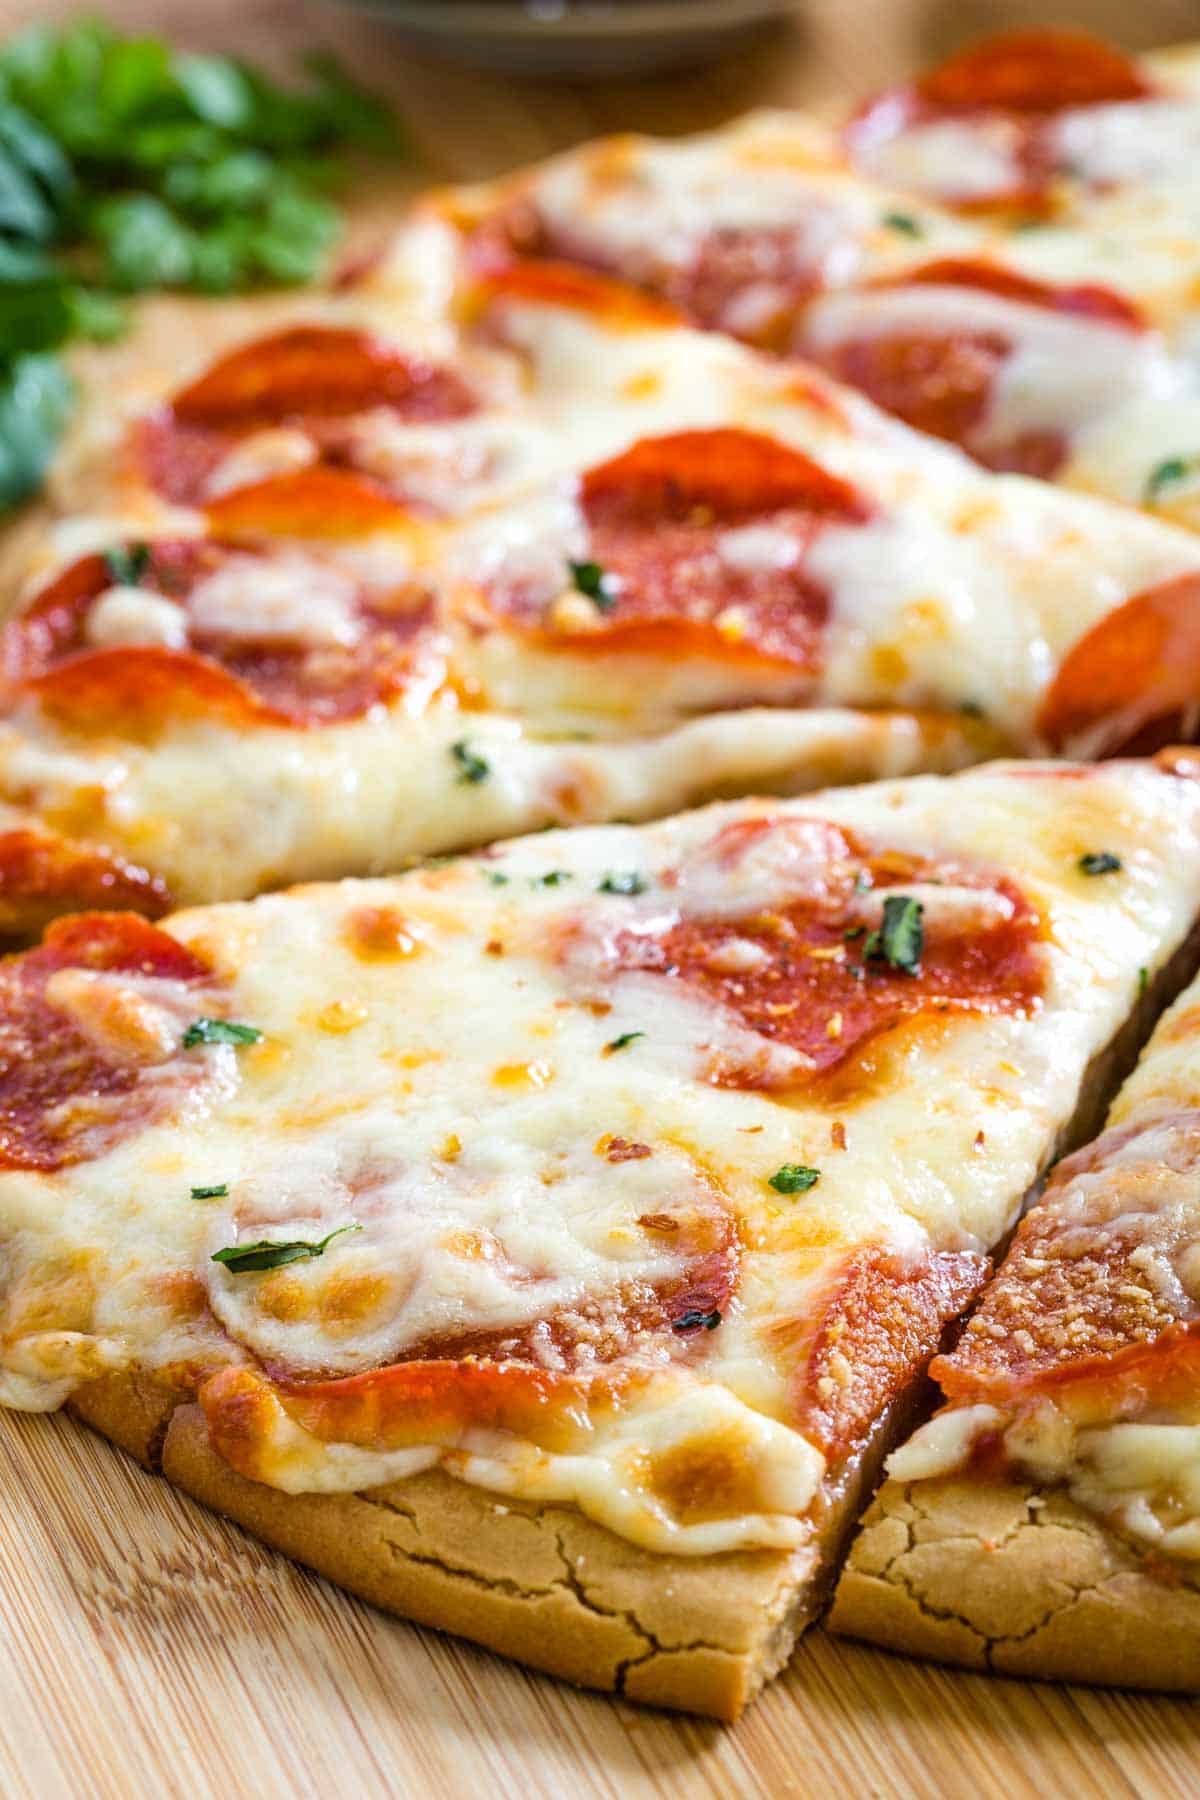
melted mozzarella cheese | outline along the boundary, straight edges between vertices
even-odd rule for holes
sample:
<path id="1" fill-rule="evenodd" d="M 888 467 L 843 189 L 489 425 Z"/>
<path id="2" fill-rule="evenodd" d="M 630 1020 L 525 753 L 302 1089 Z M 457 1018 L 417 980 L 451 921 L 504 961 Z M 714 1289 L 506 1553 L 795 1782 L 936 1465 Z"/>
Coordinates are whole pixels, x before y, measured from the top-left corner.
<path id="1" fill-rule="evenodd" d="M 794 1425 L 788 1345 L 856 1245 L 886 1243 L 915 1266 L 928 1250 L 987 1247 L 1003 1232 L 1073 1107 L 1085 1067 L 1125 1016 L 1131 967 L 1160 965 L 1187 931 L 1200 872 L 1200 793 L 1148 767 L 1114 764 L 1062 777 L 1026 766 L 849 790 L 804 801 L 738 803 L 642 828 L 612 827 L 517 840 L 488 856 L 377 883 L 347 883 L 177 916 L 167 928 L 221 968 L 229 1015 L 256 1025 L 261 1041 L 191 1050 L 197 1081 L 173 1113 L 59 1174 L 0 1173 L 0 1233 L 7 1246 L 2 1396 L 10 1405 L 47 1406 L 103 1369 L 258 1359 L 302 1373 L 358 1373 L 439 1341 L 507 1343 L 548 1376 L 624 1358 L 640 1396 L 551 1454 L 504 1431 L 446 1427 L 431 1443 L 393 1450 L 319 1442 L 276 1410 L 258 1445 L 260 1477 L 293 1491 L 348 1489 L 438 1463 L 460 1479 L 525 1498 L 567 1501 L 638 1544 L 689 1554 L 807 1543 L 806 1513 L 823 1477 L 823 1455 Z M 1004 867 L 1053 917 L 1043 1006 L 1030 1016 L 961 1015 L 839 1106 L 843 1144 L 834 1150 L 823 1100 L 711 1086 L 704 1062 L 734 1025 L 684 987 L 631 970 L 597 1003 L 596 979 L 554 947 L 581 928 L 611 935 L 687 909 L 718 915 L 809 893 L 834 828 L 902 851 Z M 55 992 L 107 1053 L 131 1036 L 156 1056 L 156 1022 L 195 1008 L 194 992 L 113 974 L 90 983 L 70 971 Z M 630 1329 L 629 1298 L 676 1291 L 725 1242 L 737 1267 L 719 1327 L 690 1340 L 666 1325 Z M 216 1250 L 260 1240 L 316 1240 L 338 1231 L 321 1256 L 247 1274 L 213 1260 Z M 672 1471 L 710 1455 L 739 1474 L 729 1499 L 697 1517 Z M 1103 842 L 1130 873 L 1118 883 L 1080 883 L 1077 855 Z M 768 1177 L 794 1159 L 820 1168 L 819 1184 L 783 1205 Z M 90 1269 L 84 1315 L 77 1287 L 56 1314 L 59 1270 Z M 646 887 L 630 896 L 601 891 L 607 876 L 636 870 Z M 212 1313 L 167 1301 L 200 1285 Z"/>
<path id="2" fill-rule="evenodd" d="M 98 650 L 128 645 L 151 645 L 180 650 L 187 642 L 186 617 L 181 608 L 169 599 L 133 586 L 116 585 L 107 589 L 92 602 L 86 619 L 85 632 L 88 643 Z"/>
<path id="3" fill-rule="evenodd" d="M 1099 184 L 1177 183 L 1186 177 L 1200 152 L 1200 103 L 1195 99 L 1165 97 L 1070 109 L 1055 119 L 1049 135 L 1054 157 L 1076 178 Z"/>
<path id="4" fill-rule="evenodd" d="M 958 204 L 1009 193 L 1023 184 L 1019 159 L 1020 129 L 1004 118 L 965 119 L 949 119 L 911 125 L 891 138 L 881 134 L 859 138 L 854 147 L 855 162 L 862 170 L 892 188 Z"/>
<path id="5" fill-rule="evenodd" d="M 241 439 L 224 455 L 206 484 L 207 498 L 213 499 L 254 483 L 296 472 L 315 463 L 318 453 L 316 443 L 308 434 L 294 427 L 273 427 L 254 432 Z"/>
<path id="6" fill-rule="evenodd" d="M 805 324 L 805 342 L 819 352 L 848 340 L 898 334 L 932 338 L 992 334 L 1013 347 L 994 378 L 986 415 L 971 438 L 978 452 L 1004 448 L 1029 432 L 1058 432 L 1068 438 L 1127 403 L 1169 398 L 1183 379 L 1158 338 L 1088 317 L 1008 300 L 982 290 L 925 284 L 913 287 L 840 294 L 817 303 Z"/>
<path id="7" fill-rule="evenodd" d="M 288 551 L 268 559 L 233 555 L 191 589 L 187 608 L 189 622 L 195 633 L 239 642 L 280 643 L 304 648 L 351 647 L 362 637 L 363 625 L 357 610 L 354 585 L 341 570 Z"/>

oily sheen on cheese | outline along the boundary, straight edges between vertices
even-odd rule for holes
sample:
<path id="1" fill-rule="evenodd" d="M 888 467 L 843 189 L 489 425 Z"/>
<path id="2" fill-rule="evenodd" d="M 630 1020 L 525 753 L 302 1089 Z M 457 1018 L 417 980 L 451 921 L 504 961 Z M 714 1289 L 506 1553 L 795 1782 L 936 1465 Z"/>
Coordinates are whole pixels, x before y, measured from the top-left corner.
<path id="1" fill-rule="evenodd" d="M 293 880 L 388 872 L 407 859 L 554 823 L 652 815 L 735 788 L 801 790 L 824 780 L 953 768 L 997 749 L 1111 751 L 1153 729 L 1170 736 L 1192 693 L 1194 651 L 1139 664 L 1107 646 L 1105 623 L 1128 603 L 1185 625 L 1199 561 L 1192 536 L 1025 481 L 990 477 L 955 452 L 906 431 L 832 383 L 679 324 L 597 279 L 524 266 L 480 284 L 461 357 L 450 329 L 382 332 L 323 318 L 238 347 L 151 409 L 156 449 L 138 477 L 146 508 L 63 520 L 48 532 L 2 645 L 7 716 L 0 730 L 0 792 L 23 823 L 138 873 L 152 904 L 239 897 Z M 187 485 L 245 449 L 246 409 L 269 424 L 308 396 L 305 427 L 316 462 L 209 497 Z M 390 395 L 388 479 L 339 461 L 363 431 L 358 395 L 378 380 Z M 19 857 L 5 880 L 18 927 L 55 911 L 49 876 L 21 914 L 28 881 Z M 426 479 L 434 435 L 442 468 L 474 470 L 446 504 Z M 75 898 L 64 871 L 57 909 Z"/>
<path id="2" fill-rule="evenodd" d="M 812 1507 L 843 1475 L 986 1272 L 984 1254 L 1005 1229 L 1075 1106 L 1084 1071 L 1190 926 L 1200 865 L 1200 788 L 1149 763 L 1087 768 L 1017 764 L 782 802 L 742 801 L 649 826 L 551 833 L 385 882 L 349 882 L 177 915 L 160 929 L 123 914 L 60 921 L 40 948 L 0 963 L 0 1112 L 3 1400 L 48 1409 L 99 1373 L 133 1368 L 200 1395 L 215 1448 L 245 1474 L 294 1493 L 358 1489 L 438 1465 L 465 1482 L 528 1499 L 567 1502 L 636 1544 L 689 1555 L 810 1543 Z M 891 940 L 896 905 L 922 919 L 919 965 Z M 263 1243 L 302 1245 L 299 1256 L 241 1268 L 228 1259 Z M 1102 848 L 1120 867 L 1089 876 L 1080 862 Z"/>

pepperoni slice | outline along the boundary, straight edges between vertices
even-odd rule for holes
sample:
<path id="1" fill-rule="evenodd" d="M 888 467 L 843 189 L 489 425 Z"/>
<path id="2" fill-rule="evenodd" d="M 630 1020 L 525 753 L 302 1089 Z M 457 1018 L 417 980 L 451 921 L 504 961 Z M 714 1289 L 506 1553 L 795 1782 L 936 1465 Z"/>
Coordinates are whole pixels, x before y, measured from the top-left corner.
<path id="1" fill-rule="evenodd" d="M 944 111 L 991 109 L 1023 113 L 1043 113 L 1073 107 L 1140 99 L 1152 90 L 1132 58 L 1086 32 L 1050 28 L 1034 28 L 997 35 L 963 49 L 923 76 L 915 88 L 927 106 Z"/>
<path id="2" fill-rule="evenodd" d="M 0 934 L 28 935 L 40 929 L 58 914 L 85 909 L 125 908 L 154 918 L 169 910 L 170 898 L 165 885 L 145 869 L 97 847 L 75 843 L 37 826 L 0 830 Z"/>
<path id="3" fill-rule="evenodd" d="M 819 360 L 830 372 L 915 429 L 968 449 L 988 414 L 995 379 L 1012 353 L 1012 342 L 999 332 L 982 330 L 947 333 L 880 332 L 846 340 L 822 352 Z M 1059 439 L 1035 448 L 1027 447 L 1017 462 L 1020 472 L 1050 478 L 1063 460 L 1066 445 Z"/>
<path id="4" fill-rule="evenodd" d="M 977 122 L 986 149 L 993 155 L 1003 146 L 1000 167 L 1007 171 L 991 190 L 956 189 L 956 160 L 949 155 L 945 179 L 923 184 L 926 191 L 948 203 L 966 207 L 1021 206 L 1043 211 L 1049 202 L 1051 181 L 1062 169 L 1050 132 L 1056 115 L 1070 108 L 1134 101 L 1150 96 L 1154 90 L 1135 62 L 1119 50 L 1085 33 L 1052 29 L 1030 29 L 991 38 L 957 53 L 912 85 L 884 91 L 869 102 L 850 120 L 846 134 L 851 152 L 871 171 L 883 151 L 883 174 L 888 174 L 886 152 L 889 142 L 946 120 Z"/>
<path id="5" fill-rule="evenodd" d="M 305 541 L 359 540 L 396 525 L 404 511 L 374 483 L 346 469 L 318 465 L 287 475 L 276 476 L 237 489 L 206 502 L 204 509 L 212 533 L 225 539 L 290 538 Z"/>
<path id="6" fill-rule="evenodd" d="M 666 300 L 644 292 L 628 283 L 573 263 L 527 258 L 522 258 L 486 273 L 479 286 L 482 303 L 511 301 L 558 307 L 589 314 L 608 324 L 633 328 L 659 327 L 683 324 L 682 314 Z"/>
<path id="7" fill-rule="evenodd" d="M 210 1009 L 217 984 L 211 968 L 173 938 L 131 913 L 77 915 L 50 926 L 42 946 L 0 961 L 0 1167 L 50 1172 L 100 1155 L 140 1129 L 167 1115 L 186 1089 L 209 1078 L 203 1056 L 179 1052 L 178 1042 L 186 1017 Z M 130 977 L 130 986 L 101 993 L 92 984 L 105 975 Z"/>
<path id="8" fill-rule="evenodd" d="M 976 289 L 1010 301 L 1088 318 L 1131 330 L 1144 330 L 1147 324 L 1140 308 L 1127 297 L 1101 285 L 1088 283 L 1059 286 L 1048 284 L 997 264 L 966 258 L 940 258 L 877 284 L 882 287 L 924 285 Z"/>
<path id="9" fill-rule="evenodd" d="M 673 1358 L 689 1361 L 703 1354 L 737 1281 L 738 1242 L 733 1217 L 720 1207 L 690 1218 L 665 1211 L 646 1219 L 647 1232 L 667 1235 L 684 1260 L 683 1271 L 659 1283 L 639 1282 L 587 1298 L 532 1328 L 471 1333 L 414 1345 L 406 1360 L 354 1376 L 328 1381 L 298 1381 L 275 1369 L 271 1384 L 243 1369 L 222 1371 L 200 1393 L 215 1447 L 234 1466 L 251 1475 L 276 1402 L 309 1433 L 321 1439 L 383 1449 L 456 1442 L 467 1429 L 503 1430 L 550 1450 L 570 1449 L 596 1409 L 609 1407 L 645 1373 L 635 1354 L 650 1338 L 666 1344 Z M 552 1346 L 559 1367 L 548 1371 L 544 1359 Z"/>
<path id="10" fill-rule="evenodd" d="M 849 485 L 797 451 L 761 434 L 727 428 L 684 432 L 641 441 L 614 459 L 587 472 L 580 485 L 580 505 L 587 531 L 587 554 L 604 576 L 602 604 L 577 623 L 578 607 L 564 619 L 556 606 L 571 579 L 564 557 L 561 586 L 548 593 L 519 580 L 494 582 L 489 592 L 496 606 L 528 628 L 546 628 L 550 644 L 565 642 L 572 650 L 639 651 L 679 655 L 689 649 L 731 660 L 771 661 L 814 673 L 820 666 L 820 635 L 830 607 L 825 589 L 805 571 L 804 556 L 823 527 L 866 522 L 870 504 Z"/>
<path id="11" fill-rule="evenodd" d="M 1009 331 L 990 325 L 973 330 L 887 330 L 885 316 L 879 329 L 816 349 L 817 359 L 834 374 L 916 429 L 960 445 L 988 466 L 1050 479 L 1067 455 L 1066 434 L 1051 427 L 1025 431 L 1002 445 L 979 441 L 990 411 L 996 379 L 1018 346 L 1021 324 L 1018 316 Z M 994 264 L 966 259 L 940 259 L 877 284 L 876 291 L 925 286 L 981 291 L 1021 306 L 1032 306 L 1132 331 L 1146 328 L 1140 310 L 1126 298 L 1096 284 L 1053 287 Z"/>
<path id="12" fill-rule="evenodd" d="M 846 1260 L 819 1315 L 806 1358 L 795 1380 L 793 1404 L 799 1429 L 832 1459 L 841 1458 L 863 1444 L 899 1395 L 915 1381 L 938 1348 L 945 1328 L 958 1317 L 986 1280 L 990 1265 L 986 1256 L 969 1252 L 940 1252 L 907 1258 L 886 1246 L 853 1252 Z"/>
<path id="13" fill-rule="evenodd" d="M 99 629 L 113 594 L 126 595 L 103 556 L 89 555 L 70 567 L 3 631 L 0 646 L 6 681 L 61 719 L 89 730 L 114 730 L 129 736 L 155 731 L 175 718 L 218 714 L 235 719 L 312 727 L 352 719 L 403 690 L 414 676 L 432 614 L 426 594 L 403 583 L 390 592 L 369 592 L 344 572 L 312 558 L 280 557 L 203 539 L 157 541 L 137 575 L 137 592 L 157 609 L 158 642 L 139 640 L 140 625 L 115 629 L 118 640 L 109 647 Z M 295 604 L 295 624 L 272 614 L 272 600 Z M 316 602 L 315 638 L 304 608 Z"/>
<path id="14" fill-rule="evenodd" d="M 1067 654 L 1044 700 L 1039 717 L 1039 729 L 1051 747 L 1093 757 L 1135 753 L 1146 754 L 1169 743 L 1195 738 L 1200 690 L 1200 575 L 1183 575 L 1133 597 L 1100 620 Z"/>
<path id="15" fill-rule="evenodd" d="M 362 1374 L 328 1382 L 276 1383 L 247 1368 L 228 1368 L 207 1379 L 199 1393 L 213 1448 L 229 1465 L 252 1480 L 265 1477 L 260 1458 L 278 1420 L 279 1409 L 315 1438 L 380 1451 L 453 1444 L 469 1429 L 501 1431 L 552 1452 L 571 1450 L 590 1428 L 593 1379 L 513 1363 L 447 1361 L 396 1363 Z M 611 1382 L 601 1388 L 601 1399 L 611 1398 Z"/>
<path id="16" fill-rule="evenodd" d="M 744 905 L 717 908 L 703 893 L 689 906 L 689 871 L 678 872 L 681 917 L 654 930 L 626 930 L 614 939 L 606 972 L 639 971 L 678 984 L 754 1035 L 750 1047 L 715 1048 L 708 1058 L 707 1077 L 716 1086 L 760 1088 L 863 1079 L 868 1048 L 909 1021 L 956 1013 L 1029 1015 L 1039 1006 L 1043 975 L 1038 946 L 1043 929 L 1037 912 L 1012 883 L 983 871 L 859 844 L 847 834 L 822 826 L 828 840 L 819 868 L 789 853 L 785 840 L 809 821 L 750 821 L 727 828 L 708 851 L 709 866 L 722 868 L 729 894 L 746 893 Z M 969 892 L 940 919 L 928 905 L 919 965 L 912 974 L 872 944 L 865 919 L 879 919 L 884 898 L 929 885 L 979 891 L 977 904 Z M 803 896 L 755 903 L 773 865 L 785 871 L 777 884 Z M 771 1058 L 772 1045 L 799 1053 L 803 1061 Z M 740 867 L 749 867 L 751 879 L 738 881 Z"/>
<path id="17" fill-rule="evenodd" d="M 283 475 L 311 461 L 354 467 L 353 420 L 367 413 L 384 412 L 407 424 L 421 425 L 463 418 L 477 410 L 477 400 L 457 372 L 405 353 L 357 329 L 297 326 L 234 350 L 174 397 L 169 407 L 143 421 L 135 435 L 134 454 L 147 482 L 171 503 L 196 506 L 211 496 L 211 483 L 227 456 L 253 434 L 277 434 L 262 450 L 268 464 L 280 451 L 279 433 L 285 433 Z"/>
<path id="18" fill-rule="evenodd" d="M 1186 1111 L 1124 1123 L 1059 1164 L 1041 1202 L 1022 1221 L 1008 1255 L 952 1354 L 938 1360 L 934 1372 L 949 1397 L 1020 1401 L 1050 1391 L 1079 1414 L 1097 1402 L 1110 1419 L 1170 1392 L 1200 1393 L 1200 1309 L 1189 1294 L 1190 1282 L 1180 1279 L 1200 1228 L 1195 1172 L 1200 1154 L 1200 1112 Z"/>

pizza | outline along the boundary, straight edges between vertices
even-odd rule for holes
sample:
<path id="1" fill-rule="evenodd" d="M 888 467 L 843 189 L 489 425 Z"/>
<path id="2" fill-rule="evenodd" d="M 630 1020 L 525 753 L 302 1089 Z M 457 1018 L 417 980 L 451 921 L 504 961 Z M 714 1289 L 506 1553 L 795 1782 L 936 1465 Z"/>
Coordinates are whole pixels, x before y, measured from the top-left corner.
<path id="1" fill-rule="evenodd" d="M 1071 33 L 1031 32 L 971 50 L 831 126 L 773 113 L 682 143 L 611 139 L 487 186 L 422 199 L 377 255 L 301 299 L 146 307 L 131 341 L 82 365 L 83 404 L 39 510 L 5 538 L 0 566 L 0 1321 L 0 1405 L 73 1412 L 194 1496 L 366 1599 L 593 1688 L 730 1719 L 777 1670 L 832 1596 L 833 1628 L 908 1651 L 1014 1673 L 1200 1689 L 1192 1055 L 1200 987 L 1185 990 L 1129 1076 L 1139 1046 L 1200 961 L 1200 415 L 1195 376 L 1197 54 L 1130 58 Z"/>
<path id="2" fill-rule="evenodd" d="M 1190 617 L 1200 558 L 1193 535 L 1017 478 L 989 476 L 952 450 L 916 436 L 822 376 L 690 327 L 634 291 L 589 274 L 528 262 L 481 279 L 439 331 L 296 320 L 229 348 L 177 390 L 126 419 L 120 445 L 73 452 L 72 474 L 99 511 L 64 513 L 39 535 L 17 609 L 1 629 L 0 923 L 15 933 L 97 899 L 97 879 L 152 917 L 175 905 L 243 897 L 293 881 L 367 875 L 548 824 L 654 816 L 717 795 L 956 767 L 993 753 L 1094 755 L 1157 745 L 1191 731 L 1200 664 Z"/>
<path id="3" fill-rule="evenodd" d="M 1140 996 L 1172 992 L 1193 965 L 1200 870 L 1200 782 L 1183 756 L 1103 765 L 1011 764 L 781 800 L 729 802 L 660 823 L 544 833 L 391 879 L 320 885 L 147 921 L 125 911 L 57 920 L 39 945 L 0 962 L 0 1228 L 7 1246 L 0 1318 L 0 1399 L 33 1411 L 68 1404 L 181 1486 L 366 1597 L 595 1687 L 729 1717 L 781 1663 L 828 1590 L 839 1546 L 884 1449 L 913 1413 L 927 1361 L 987 1279 L 988 1257 L 1048 1159 L 1094 1118 L 1098 1092 L 1131 1052 Z"/>
<path id="4" fill-rule="evenodd" d="M 625 137 L 587 145 L 531 172 L 431 200 L 428 211 L 457 230 L 469 268 L 534 254 L 617 275 L 671 301 L 696 323 L 817 363 L 919 429 L 957 444 L 986 466 L 1048 478 L 1200 524 L 1193 464 L 1200 441 L 1200 397 L 1194 356 L 1200 205 L 1189 146 L 1200 133 L 1200 55 L 1181 52 L 1141 65 L 1079 34 L 1037 30 L 975 47 L 908 87 L 875 97 L 839 133 L 793 114 L 759 113 L 724 130 L 681 142 Z"/>
<path id="5" fill-rule="evenodd" d="M 1200 1198 L 1197 1169 L 1199 984 L 1194 983 L 1162 1019 L 1136 1070 L 1121 1088 L 1099 1137 L 1058 1164 L 1041 1200 L 1023 1219 L 1011 1248 L 951 1352 L 933 1362 L 943 1407 L 896 1452 L 841 1579 L 830 1623 L 836 1629 L 973 1667 L 1151 1686 L 1194 1687 L 1200 1667 L 1200 1493 L 1197 1452 L 1200 1387 L 1196 1326 Z"/>

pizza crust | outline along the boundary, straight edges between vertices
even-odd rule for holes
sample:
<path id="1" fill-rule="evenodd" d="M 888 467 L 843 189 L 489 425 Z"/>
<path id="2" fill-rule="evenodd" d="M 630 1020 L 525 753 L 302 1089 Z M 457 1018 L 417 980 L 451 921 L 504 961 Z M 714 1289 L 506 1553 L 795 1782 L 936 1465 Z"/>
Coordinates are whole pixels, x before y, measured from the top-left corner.
<path id="1" fill-rule="evenodd" d="M 1194 1693 L 1200 1689 L 1200 1573 L 1141 1552 L 1062 1492 L 1013 1483 L 1001 1485 L 956 1476 L 907 1484 L 888 1482 L 869 1509 L 838 1586 L 827 1623 L 833 1631 L 899 1651 L 995 1673 Z"/>

